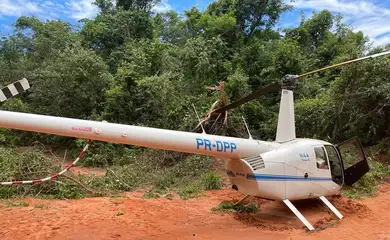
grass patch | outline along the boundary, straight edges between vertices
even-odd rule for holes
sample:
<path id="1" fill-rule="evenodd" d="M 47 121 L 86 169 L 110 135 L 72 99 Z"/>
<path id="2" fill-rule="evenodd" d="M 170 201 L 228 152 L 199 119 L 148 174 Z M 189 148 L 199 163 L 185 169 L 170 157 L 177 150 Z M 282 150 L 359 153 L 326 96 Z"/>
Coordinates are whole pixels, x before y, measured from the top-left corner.
<path id="1" fill-rule="evenodd" d="M 258 208 L 259 208 L 255 203 L 251 202 L 247 204 L 242 203 L 236 204 L 232 201 L 225 201 L 221 203 L 216 207 L 211 209 L 213 210 L 211 211 L 216 211 L 224 213 L 226 212 L 230 212 L 249 213 L 254 213 L 258 212 Z"/>
<path id="2" fill-rule="evenodd" d="M 201 181 L 202 185 L 205 190 L 210 190 L 221 189 L 222 185 L 222 182 L 220 176 L 215 172 L 207 172 L 209 173 L 202 174 L 201 177 Z"/>
<path id="3" fill-rule="evenodd" d="M 153 198 L 155 199 L 160 198 L 160 195 L 154 192 L 152 191 L 154 190 L 151 190 L 147 192 L 143 195 L 144 200 L 145 199 L 149 199 Z"/>
<path id="4" fill-rule="evenodd" d="M 178 190 L 178 193 L 180 197 L 184 200 L 186 200 L 190 198 L 194 198 L 199 197 L 201 192 L 203 189 L 201 185 L 202 184 L 196 183 L 192 183 L 194 184 L 189 184 L 184 186 Z"/>
<path id="5" fill-rule="evenodd" d="M 26 202 L 22 201 L 21 202 L 15 201 L 4 200 L 3 203 L 4 206 L 9 207 L 26 207 L 30 205 Z"/>

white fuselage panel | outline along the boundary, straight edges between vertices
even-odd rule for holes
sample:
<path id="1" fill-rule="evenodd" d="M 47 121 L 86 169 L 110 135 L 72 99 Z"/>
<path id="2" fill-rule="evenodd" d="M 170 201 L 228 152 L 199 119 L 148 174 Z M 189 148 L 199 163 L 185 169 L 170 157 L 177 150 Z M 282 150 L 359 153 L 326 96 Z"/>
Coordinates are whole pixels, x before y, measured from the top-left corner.
<path id="1" fill-rule="evenodd" d="M 229 178 L 233 185 L 236 185 L 239 191 L 245 194 L 258 196 L 264 198 L 276 200 L 288 199 L 293 200 L 326 196 L 337 194 L 342 187 L 332 181 L 330 169 L 318 169 L 316 163 L 316 159 L 314 151 L 314 146 L 322 146 L 329 143 L 317 140 L 307 139 L 299 139 L 283 144 L 278 148 L 259 155 L 264 162 L 264 167 L 259 169 L 254 170 L 251 166 L 250 161 L 233 159 L 227 161 L 226 167 Z"/>

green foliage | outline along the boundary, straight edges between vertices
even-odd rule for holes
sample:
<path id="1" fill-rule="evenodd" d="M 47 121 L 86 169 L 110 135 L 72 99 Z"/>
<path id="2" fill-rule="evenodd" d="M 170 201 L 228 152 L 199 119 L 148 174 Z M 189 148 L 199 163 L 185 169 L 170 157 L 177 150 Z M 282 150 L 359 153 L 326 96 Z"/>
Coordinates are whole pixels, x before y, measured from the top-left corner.
<path id="1" fill-rule="evenodd" d="M 33 149 L 25 151 L 21 153 L 15 151 L 9 148 L 0 148 L 0 177 L 1 181 L 12 181 L 21 180 L 40 179 L 49 175 L 49 173 L 55 173 L 60 171 L 59 167 L 54 164 L 54 167 L 51 160 L 46 158 L 41 152 Z M 14 185 L 0 188 L 0 198 L 10 198 L 22 195 L 34 195 L 39 194 L 42 196 L 67 199 L 70 198 L 79 198 L 85 196 L 85 189 L 83 189 L 78 185 L 67 179 L 61 179 L 61 181 L 54 182 L 54 181 L 45 182 L 40 184 L 28 185 Z"/>
<path id="2" fill-rule="evenodd" d="M 39 69 L 35 70 L 31 81 L 34 85 L 34 92 L 30 94 L 31 106 L 37 113 L 68 117 L 81 118 L 89 118 L 92 114 L 101 110 L 101 105 L 103 101 L 104 91 L 112 81 L 112 77 L 103 61 L 91 50 L 87 50 L 79 46 L 72 48 L 67 48 L 54 59 L 46 63 Z"/>
<path id="3" fill-rule="evenodd" d="M 220 177 L 217 173 L 213 172 L 207 172 L 209 173 L 202 174 L 201 177 L 202 184 L 204 188 L 204 189 L 209 190 L 221 189 L 222 185 L 222 183 Z"/>
<path id="4" fill-rule="evenodd" d="M 170 193 L 165 196 L 165 197 L 170 200 L 172 200 L 174 196 L 172 196 L 174 195 Z"/>
<path id="5" fill-rule="evenodd" d="M 135 161 L 137 153 L 137 149 L 127 147 L 123 145 L 118 144 L 101 142 L 96 141 L 92 143 L 88 149 L 88 153 L 84 155 L 80 164 L 84 166 L 105 167 L 116 165 L 124 165 L 132 163 Z M 72 157 L 76 158 L 80 152 L 88 142 L 84 139 L 79 139 L 76 141 L 77 147 L 71 153 Z"/>
<path id="6" fill-rule="evenodd" d="M 376 196 L 377 190 L 379 186 L 382 182 L 390 180 L 389 178 L 390 174 L 390 165 L 380 162 L 375 159 L 375 155 L 370 155 L 368 159 L 370 171 L 367 173 L 357 182 L 350 188 L 343 189 L 343 194 L 348 197 L 354 199 L 362 199 L 368 197 L 372 197 Z"/>
<path id="7" fill-rule="evenodd" d="M 149 191 L 145 193 L 143 197 L 145 199 L 156 198 L 160 198 L 160 195 L 153 192 L 153 191 Z"/>
<path id="8" fill-rule="evenodd" d="M 240 213 L 255 213 L 257 212 L 259 207 L 253 202 L 251 202 L 248 204 L 240 203 L 236 204 L 235 202 L 231 201 L 225 201 L 221 203 L 216 207 L 211 209 L 213 210 L 211 211 L 218 211 L 223 213 L 233 211 Z"/>
<path id="9" fill-rule="evenodd" d="M 331 128 L 332 122 L 328 120 L 332 119 L 332 115 L 329 104 L 329 100 L 323 96 L 322 98 L 318 97 L 319 98 L 312 98 L 304 99 L 297 101 L 295 106 L 296 122 L 297 135 L 301 137 L 308 136 L 313 136 L 324 139 L 330 136 L 328 135 L 332 129 Z M 324 118 L 325 114 L 329 117 Z"/>
<path id="10" fill-rule="evenodd" d="M 242 69 L 238 68 L 233 74 L 227 77 L 227 82 L 225 86 L 225 89 L 226 93 L 231 101 L 235 101 L 249 93 L 250 93 L 248 83 L 248 77 Z"/>
<path id="11" fill-rule="evenodd" d="M 374 166 L 374 168 L 369 172 L 351 188 L 347 189 L 343 191 L 343 194 L 350 198 L 355 199 L 361 199 L 367 197 L 372 197 L 376 196 L 376 192 L 380 182 L 379 180 L 384 177 L 388 177 L 390 173 L 388 166 L 385 166 L 379 163 L 375 163 L 370 165 L 373 166 L 374 164 L 381 165 L 383 166 Z"/>
<path id="12" fill-rule="evenodd" d="M 103 14 L 99 15 L 93 20 L 86 19 L 80 33 L 83 43 L 89 48 L 95 49 L 99 53 L 105 58 L 109 57 L 111 53 L 129 40 L 133 39 L 152 38 L 153 34 L 152 20 L 150 18 L 148 12 L 141 11 L 120 9 L 109 14 Z"/>
<path id="13" fill-rule="evenodd" d="M 189 39 L 180 51 L 180 56 L 184 73 L 184 79 L 187 79 L 188 84 L 184 90 L 187 92 L 191 91 L 194 94 L 204 92 L 204 87 L 212 85 L 222 79 L 226 78 L 231 69 L 231 65 L 227 58 L 228 50 L 225 42 L 218 36 L 206 40 L 200 37 Z"/>
<path id="14" fill-rule="evenodd" d="M 172 191 L 176 192 L 184 199 L 199 196 L 199 192 L 208 188 L 216 188 L 220 182 L 219 178 L 212 173 L 201 175 L 206 172 L 210 172 L 212 166 L 210 158 L 198 156 L 181 156 L 171 152 L 165 152 L 162 156 L 162 151 L 151 150 L 147 150 L 134 154 L 134 150 L 124 150 L 124 152 L 129 151 L 131 154 L 115 155 L 115 158 L 123 158 L 113 162 L 111 166 L 107 166 L 105 175 L 88 177 L 84 176 L 78 178 L 82 183 L 98 192 L 103 192 L 113 194 L 125 191 L 132 191 L 138 188 L 154 187 L 144 194 L 144 198 L 157 198 L 164 194 Z"/>
<path id="15" fill-rule="evenodd" d="M 202 186 L 198 183 L 190 183 L 192 184 L 184 185 L 186 186 L 180 188 L 178 193 L 182 199 L 186 200 L 190 198 L 195 198 L 200 196 L 200 192 L 202 191 Z"/>
<path id="16" fill-rule="evenodd" d="M 30 205 L 26 202 L 24 202 L 22 201 L 23 202 L 13 201 L 7 200 L 3 200 L 3 205 L 5 205 L 7 207 L 26 207 Z"/>
<path id="17" fill-rule="evenodd" d="M 390 142 L 390 138 L 385 138 L 381 140 L 377 145 L 373 146 L 370 150 L 374 156 L 378 154 L 383 154 L 390 158 Z"/>
<path id="18" fill-rule="evenodd" d="M 180 17 L 177 12 L 176 12 L 172 10 L 165 13 L 158 13 L 154 19 L 154 23 L 155 27 L 154 28 L 156 37 L 160 39 L 165 42 L 168 42 L 174 44 L 182 44 L 186 39 L 184 38 L 185 34 L 185 26 L 184 22 L 180 19 Z"/>
<path id="19" fill-rule="evenodd" d="M 102 10 L 95 19 L 84 19 L 82 28 L 74 31 L 69 23 L 62 21 L 41 21 L 34 17 L 22 17 L 16 20 L 16 33 L 0 41 L 0 82 L 7 85 L 11 79 L 27 77 L 34 86 L 30 94 L 24 95 L 17 101 L 10 101 L 5 104 L 5 109 L 95 120 L 189 131 L 197 124 L 191 105 L 195 103 L 198 111 L 205 112 L 219 96 L 204 89 L 222 80 L 226 82 L 226 92 L 229 102 L 233 101 L 288 74 L 297 74 L 362 55 L 366 51 L 377 52 L 384 49 L 370 47 L 365 36 L 360 32 L 354 32 L 342 22 L 342 15 L 335 16 L 326 10 L 316 13 L 309 19 L 303 19 L 299 27 L 283 30 L 287 33 L 283 36 L 272 29 L 282 13 L 292 8 L 281 1 L 245 1 L 220 0 L 210 3 L 204 13 L 195 7 L 184 11 L 184 19 L 175 11 L 155 14 L 150 11 L 155 1 L 118 1 L 115 5 L 105 0 L 99 0 L 94 3 Z M 302 80 L 302 84 L 295 90 L 297 102 L 296 118 L 298 134 L 303 137 L 317 137 L 337 142 L 357 134 L 365 144 L 374 144 L 389 135 L 389 87 L 386 80 L 388 75 L 388 61 L 385 57 L 343 68 L 318 73 Z M 273 93 L 240 107 L 240 112 L 231 111 L 230 136 L 245 136 L 245 128 L 239 127 L 239 116 L 243 114 L 255 135 L 273 139 L 275 133 L 279 96 Z M 35 141 L 65 144 L 64 138 L 44 136 L 37 134 L 22 134 L 17 132 L 13 138 L 4 132 L 0 140 L 15 144 L 23 142 L 31 144 Z M 99 165 L 111 164 L 113 158 L 99 152 L 86 161 Z"/>

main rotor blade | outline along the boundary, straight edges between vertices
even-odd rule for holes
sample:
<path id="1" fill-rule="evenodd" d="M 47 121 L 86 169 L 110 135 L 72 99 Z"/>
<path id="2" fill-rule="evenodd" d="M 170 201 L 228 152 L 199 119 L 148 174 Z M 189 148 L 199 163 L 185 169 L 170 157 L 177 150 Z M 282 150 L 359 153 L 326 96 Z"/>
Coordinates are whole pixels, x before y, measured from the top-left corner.
<path id="1" fill-rule="evenodd" d="M 30 87 L 28 80 L 25 78 L 23 78 L 23 79 L 10 84 L 0 90 L 0 102 L 3 102 L 7 100 L 12 97 L 22 93 L 23 92 L 29 89 Z"/>
<path id="2" fill-rule="evenodd" d="M 257 90 L 246 96 L 229 104 L 215 110 L 213 111 L 216 112 L 222 112 L 239 106 L 247 102 L 257 98 L 260 97 L 260 96 L 279 89 L 281 88 L 281 83 L 279 82 L 277 82 Z"/>
<path id="3" fill-rule="evenodd" d="M 315 73 L 325 70 L 341 66 L 356 62 L 370 58 L 372 59 L 373 58 L 385 55 L 390 54 L 390 51 L 386 51 L 384 52 L 375 54 L 359 58 L 350 60 L 340 63 L 332 65 L 315 70 L 299 75 L 296 77 L 298 78 L 302 77 Z"/>
<path id="4" fill-rule="evenodd" d="M 212 112 L 220 112 L 228 110 L 239 106 L 243 104 L 259 97 L 270 92 L 277 90 L 281 88 L 283 82 L 279 82 L 272 84 L 257 90 L 246 96 L 242 98 L 223 107 L 217 109 Z M 290 80 L 294 80 L 294 83 L 289 83 L 291 84 L 295 84 L 295 80 L 302 77 L 325 70 L 353 63 L 367 59 L 371 58 L 369 59 L 375 58 L 381 56 L 390 54 L 390 51 L 380 52 L 382 53 L 373 54 L 368 56 L 362 57 L 355 59 L 350 60 L 340 63 L 332 65 L 315 70 L 299 75 L 295 75 L 290 78 Z"/>

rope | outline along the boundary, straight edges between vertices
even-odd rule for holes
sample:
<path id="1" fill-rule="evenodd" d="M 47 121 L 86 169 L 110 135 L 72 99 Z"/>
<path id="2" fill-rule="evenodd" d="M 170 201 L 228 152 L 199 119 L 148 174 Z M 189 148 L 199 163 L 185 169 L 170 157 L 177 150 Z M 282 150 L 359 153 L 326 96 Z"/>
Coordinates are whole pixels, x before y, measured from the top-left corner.
<path id="1" fill-rule="evenodd" d="M 93 140 L 88 140 L 88 142 L 78 156 L 74 161 L 74 162 L 69 165 L 64 169 L 60 172 L 47 177 L 42 179 L 32 180 L 18 181 L 4 182 L 0 182 L 0 185 L 8 185 L 25 184 L 40 183 L 48 181 L 54 179 L 59 176 L 62 175 L 76 165 L 77 163 L 82 157 L 87 150 L 90 145 L 92 141 Z"/>

